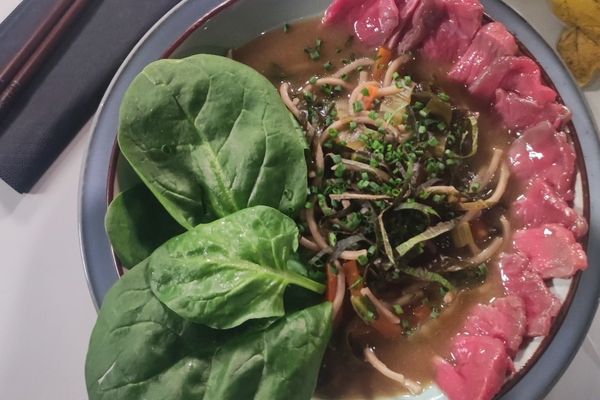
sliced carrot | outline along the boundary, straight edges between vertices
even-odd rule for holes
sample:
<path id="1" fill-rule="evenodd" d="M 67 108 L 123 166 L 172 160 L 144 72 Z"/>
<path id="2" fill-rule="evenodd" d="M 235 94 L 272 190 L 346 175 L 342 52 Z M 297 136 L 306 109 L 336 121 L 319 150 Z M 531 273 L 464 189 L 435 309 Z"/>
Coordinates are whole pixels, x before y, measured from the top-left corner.
<path id="1" fill-rule="evenodd" d="M 337 289 L 337 276 L 334 272 L 330 265 L 326 266 L 327 279 L 326 300 L 330 302 L 333 302 L 335 298 Z"/>
<path id="2" fill-rule="evenodd" d="M 432 312 L 432 308 L 426 305 L 418 305 L 413 311 L 413 315 L 415 316 L 416 320 L 417 323 L 420 324 L 428 320 Z"/>
<path id="3" fill-rule="evenodd" d="M 391 60 L 392 56 L 392 50 L 385 47 L 379 47 L 377 54 L 377 58 L 373 66 L 373 75 L 376 80 L 381 79 L 384 73 L 385 69 Z"/>
<path id="4" fill-rule="evenodd" d="M 377 97 L 378 92 L 378 88 L 375 86 L 367 86 L 367 90 L 369 91 L 369 95 L 365 96 L 363 95 L 362 99 L 363 105 L 365 110 L 370 110 L 372 107 L 374 102 Z"/>
<path id="5" fill-rule="evenodd" d="M 353 260 L 347 260 L 343 265 L 345 275 L 346 283 L 351 292 L 352 296 L 361 296 L 360 291 L 364 286 L 363 279 L 361 274 L 359 270 L 357 261 Z"/>
<path id="6" fill-rule="evenodd" d="M 399 325 L 391 323 L 390 321 L 379 316 L 376 320 L 372 321 L 370 325 L 385 338 L 393 338 L 398 336 L 402 333 L 402 329 Z"/>

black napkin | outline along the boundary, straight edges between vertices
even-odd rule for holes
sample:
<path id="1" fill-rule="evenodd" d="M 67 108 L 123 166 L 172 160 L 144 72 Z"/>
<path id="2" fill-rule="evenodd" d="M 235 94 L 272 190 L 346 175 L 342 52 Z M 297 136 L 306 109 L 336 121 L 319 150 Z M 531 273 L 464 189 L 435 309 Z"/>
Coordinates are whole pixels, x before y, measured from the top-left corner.
<path id="1" fill-rule="evenodd" d="M 24 192 L 30 190 L 96 109 L 102 96 L 115 72 L 135 44 L 152 25 L 180 0 L 93 0 L 84 10 L 36 75 L 21 92 L 0 122 L 0 177 L 17 191 Z M 0 67 L 4 66 L 17 51 L 52 7 L 55 0 L 25 0 L 0 26 Z"/>

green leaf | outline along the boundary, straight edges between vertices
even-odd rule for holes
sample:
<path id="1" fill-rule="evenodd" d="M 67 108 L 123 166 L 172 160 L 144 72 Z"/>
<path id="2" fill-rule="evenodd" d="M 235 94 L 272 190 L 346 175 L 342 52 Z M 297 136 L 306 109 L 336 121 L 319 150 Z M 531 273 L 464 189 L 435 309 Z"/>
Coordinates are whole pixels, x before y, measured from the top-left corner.
<path id="1" fill-rule="evenodd" d="M 256 206 L 235 213 L 211 223 L 200 225 L 188 232 L 170 240 L 154 252 L 148 260 L 152 273 L 152 289 L 161 301 L 183 318 L 215 328 L 223 329 L 235 327 L 251 319 L 283 316 L 285 312 L 283 297 L 286 288 L 290 283 L 321 294 L 325 286 L 295 271 L 296 263 L 291 270 L 287 263 L 298 247 L 298 230 L 294 221 L 275 209 L 264 206 Z"/>
<path id="2" fill-rule="evenodd" d="M 123 277 L 108 293 L 93 331 L 86 361 L 86 381 L 90 400 L 201 400 L 278 399 L 309 400 L 314 390 L 321 360 L 331 334 L 332 318 L 331 304 L 327 303 L 305 309 L 287 316 L 259 331 L 241 329 L 218 331 L 186 321 L 161 304 L 150 289 L 150 268 L 145 261 Z"/>
<path id="3" fill-rule="evenodd" d="M 105 227 L 114 250 L 125 268 L 131 268 L 145 259 L 157 248 L 171 238 L 185 231 L 164 209 L 151 192 L 141 183 L 119 194 L 109 205 L 105 220 Z"/>
<path id="4" fill-rule="evenodd" d="M 160 60 L 149 65 L 138 75 L 125 94 L 121 107 L 118 139 L 121 150 L 137 173 L 171 215 L 183 226 L 190 229 L 199 223 L 215 219 L 255 205 L 269 205 L 291 216 L 304 205 L 307 191 L 306 182 L 307 168 L 304 156 L 306 145 L 301 128 L 286 108 L 276 90 L 268 80 L 249 67 L 224 57 L 202 54 L 179 60 Z"/>
<path id="5" fill-rule="evenodd" d="M 400 256 L 403 256 L 409 251 L 416 245 L 420 243 L 434 238 L 453 229 L 456 224 L 456 220 L 449 220 L 451 221 L 441 222 L 434 226 L 428 228 L 423 232 L 417 235 L 412 237 L 406 241 L 397 246 L 396 249 Z"/>

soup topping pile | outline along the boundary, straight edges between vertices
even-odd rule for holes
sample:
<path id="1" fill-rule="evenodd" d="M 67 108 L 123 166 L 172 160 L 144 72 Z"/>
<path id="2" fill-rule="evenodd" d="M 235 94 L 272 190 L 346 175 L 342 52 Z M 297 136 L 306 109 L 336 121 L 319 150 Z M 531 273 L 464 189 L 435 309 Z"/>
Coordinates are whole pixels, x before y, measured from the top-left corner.
<path id="1" fill-rule="evenodd" d="M 521 53 L 514 37 L 498 22 L 483 23 L 483 8 L 477 0 L 334 0 L 321 20 L 288 24 L 223 57 L 204 54 L 152 63 L 133 81 L 122 102 L 118 143 L 131 177 L 108 208 L 106 228 L 116 255 L 127 272 L 106 295 L 91 339 L 86 364 L 86 378 L 90 399 L 253 399 L 368 398 L 423 392 L 432 381 L 452 400 L 486 400 L 494 397 L 514 370 L 513 362 L 525 338 L 548 335 L 562 303 L 551 290 L 552 278 L 568 278 L 588 266 L 581 242 L 587 233 L 587 222 L 573 209 L 576 154 L 569 135 L 569 110 L 561 104 L 536 62 Z"/>
<path id="2" fill-rule="evenodd" d="M 533 60 L 520 54 L 514 38 L 501 23 L 493 22 L 481 25 L 482 8 L 478 1 L 424 1 L 401 3 L 385 0 L 356 3 L 338 0 L 328 10 L 323 22 L 348 24 L 363 42 L 380 47 L 380 55 L 390 50 L 402 56 L 409 49 L 427 60 L 450 65 L 447 75 L 452 81 L 464 84 L 474 98 L 490 103 L 508 131 L 507 135 L 518 136 L 508 149 L 508 160 L 512 174 L 507 200 L 516 225 L 524 227 L 516 231 L 498 259 L 506 297 L 497 298 L 488 305 L 478 304 L 469 313 L 464 326 L 452 341 L 449 361 L 436 357 L 436 381 L 451 399 L 485 399 L 493 397 L 500 389 L 507 373 L 513 369 L 511 358 L 519 348 L 522 336 L 542 336 L 548 334 L 552 319 L 559 312 L 560 302 L 548 289 L 543 279 L 571 277 L 576 271 L 587 267 L 586 254 L 576 239 L 587 232 L 587 224 L 568 204 L 572 201 L 575 170 L 575 152 L 564 131 L 570 116 L 568 109 L 558 102 L 556 92 L 542 81 L 541 70 Z M 505 192 L 497 189 L 487 202 L 473 201 L 488 212 Z M 469 186 L 456 185 L 451 180 L 445 182 L 464 197 L 466 187 L 471 189 L 480 182 L 477 175 Z M 422 131 L 435 135 L 435 130 L 408 123 L 413 139 Z M 402 265 L 405 246 L 400 245 L 389 259 Z M 508 171 L 500 167 L 497 188 L 505 188 Z M 499 246 L 484 256 L 477 261 L 487 260 L 503 245 L 498 239 Z M 494 157 L 489 158 L 490 171 L 496 171 Z M 505 239 L 510 237 L 508 224 L 505 219 Z M 435 154 L 428 153 L 425 159 L 435 161 Z M 431 244 L 429 229 L 422 232 Z M 415 115 L 414 107 L 408 106 L 408 115 Z M 467 242 L 460 241 L 454 243 L 457 248 Z M 459 208 L 465 209 L 465 204 L 458 201 Z M 386 15 L 375 20 L 374 15 Z M 474 251 L 480 255 L 486 252 Z"/>

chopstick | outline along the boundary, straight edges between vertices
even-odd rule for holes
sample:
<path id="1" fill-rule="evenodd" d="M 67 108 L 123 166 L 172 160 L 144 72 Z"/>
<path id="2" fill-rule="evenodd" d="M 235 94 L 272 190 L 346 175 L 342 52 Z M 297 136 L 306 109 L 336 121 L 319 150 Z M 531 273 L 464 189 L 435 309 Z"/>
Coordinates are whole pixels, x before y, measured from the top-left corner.
<path id="1" fill-rule="evenodd" d="M 12 101 L 17 95 L 21 89 L 33 76 L 45 61 L 59 41 L 83 9 L 89 0 L 60 0 L 32 35 L 23 47 L 0 74 L 0 117 L 5 112 Z"/>

